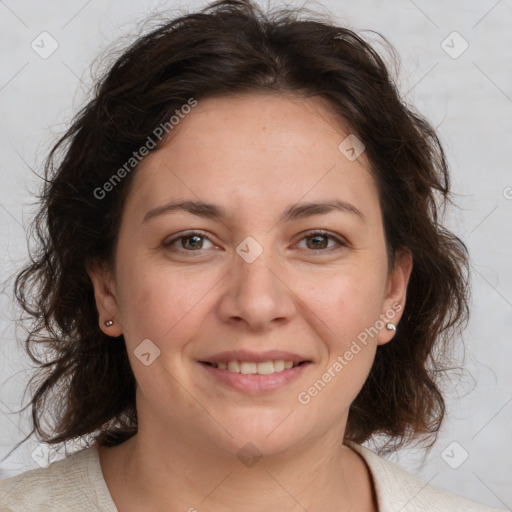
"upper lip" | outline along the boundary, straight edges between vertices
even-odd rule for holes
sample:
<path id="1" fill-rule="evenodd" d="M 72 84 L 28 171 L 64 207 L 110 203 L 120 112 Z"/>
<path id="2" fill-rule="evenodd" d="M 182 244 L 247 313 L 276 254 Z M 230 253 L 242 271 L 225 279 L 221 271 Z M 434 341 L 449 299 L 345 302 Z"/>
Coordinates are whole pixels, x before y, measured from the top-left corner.
<path id="1" fill-rule="evenodd" d="M 273 350 L 262 352 L 254 352 L 243 350 L 236 350 L 234 351 L 224 351 L 200 360 L 200 362 L 217 363 L 222 362 L 235 361 L 258 362 L 263 362 L 277 360 L 291 361 L 294 363 L 298 363 L 311 360 L 300 355 L 289 352 L 277 350 Z"/>

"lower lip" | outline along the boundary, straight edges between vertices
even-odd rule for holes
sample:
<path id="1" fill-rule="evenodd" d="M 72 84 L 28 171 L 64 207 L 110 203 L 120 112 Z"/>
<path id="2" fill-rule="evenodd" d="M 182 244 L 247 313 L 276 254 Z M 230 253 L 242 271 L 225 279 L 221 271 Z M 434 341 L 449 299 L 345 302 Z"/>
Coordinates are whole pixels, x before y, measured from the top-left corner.
<path id="1" fill-rule="evenodd" d="M 295 367 L 278 372 L 270 375 L 250 374 L 243 374 L 217 368 L 204 363 L 199 363 L 209 374 L 222 383 L 244 393 L 255 395 L 277 390 L 285 386 L 298 379 L 312 363 L 304 363 Z"/>

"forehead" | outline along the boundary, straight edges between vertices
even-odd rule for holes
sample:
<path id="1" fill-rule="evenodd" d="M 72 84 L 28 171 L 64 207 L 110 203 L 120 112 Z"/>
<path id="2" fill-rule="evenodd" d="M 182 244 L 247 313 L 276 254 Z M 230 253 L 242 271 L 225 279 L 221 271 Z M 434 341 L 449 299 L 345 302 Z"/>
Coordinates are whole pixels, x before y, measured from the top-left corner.
<path id="1" fill-rule="evenodd" d="M 332 105 L 320 97 L 304 98 L 273 93 L 262 93 L 200 100 L 191 112 L 183 118 L 171 133 L 172 137 L 142 161 L 137 170 L 132 188 L 138 192 L 129 199 L 131 207 L 138 209 L 154 207 L 174 198 L 205 199 L 214 202 L 230 203 L 240 211 L 246 206 L 252 211 L 306 200 L 310 201 L 335 198 L 348 199 L 360 204 L 378 202 L 377 191 L 364 154 L 352 161 L 340 152 L 339 145 L 351 133 L 333 112 Z"/>

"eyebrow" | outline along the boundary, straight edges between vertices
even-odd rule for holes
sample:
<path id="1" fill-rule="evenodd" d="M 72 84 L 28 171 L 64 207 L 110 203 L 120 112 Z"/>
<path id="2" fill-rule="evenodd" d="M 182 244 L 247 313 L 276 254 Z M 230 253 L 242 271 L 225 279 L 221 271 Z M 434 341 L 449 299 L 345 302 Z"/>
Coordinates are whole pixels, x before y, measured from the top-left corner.
<path id="1" fill-rule="evenodd" d="M 326 214 L 333 211 L 339 211 L 356 215 L 364 222 L 366 218 L 361 211 L 353 205 L 344 201 L 338 200 L 328 200 L 330 201 L 317 202 L 299 203 L 291 205 L 284 211 L 279 220 L 281 223 L 304 218 L 315 215 Z M 229 213 L 221 206 L 201 201 L 181 200 L 183 201 L 173 201 L 164 205 L 154 208 L 146 213 L 142 222 L 144 223 L 157 216 L 171 212 L 180 211 L 184 211 L 200 217 L 218 220 L 228 219 Z"/>

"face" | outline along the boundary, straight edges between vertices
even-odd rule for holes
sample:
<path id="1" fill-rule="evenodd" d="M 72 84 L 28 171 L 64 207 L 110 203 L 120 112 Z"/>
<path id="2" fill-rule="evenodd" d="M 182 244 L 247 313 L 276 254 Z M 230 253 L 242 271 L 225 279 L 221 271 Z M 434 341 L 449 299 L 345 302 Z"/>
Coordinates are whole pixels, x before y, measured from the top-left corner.
<path id="1" fill-rule="evenodd" d="M 136 171 L 124 209 L 115 257 L 115 277 L 97 268 L 91 271 L 102 329 L 111 336 L 123 335 L 137 383 L 138 431 L 163 442 L 171 437 L 196 448 L 233 454 L 249 442 L 266 454 L 298 449 L 342 436 L 350 405 L 359 392 L 371 368 L 377 346 L 391 341 L 394 332 L 384 327 L 389 320 L 398 324 L 412 263 L 407 253 L 398 257 L 395 269 L 389 269 L 377 187 L 368 169 L 364 153 L 354 160 L 338 149 L 341 142 L 350 134 L 330 113 L 329 105 L 320 98 L 307 99 L 268 93 L 202 100 L 177 126 L 171 139 L 143 160 Z M 103 326 L 106 319 L 115 319 L 114 327 Z M 236 373 L 237 365 L 244 372 L 258 371 L 263 374 Z M 186 202 L 184 207 L 169 204 Z M 304 207 L 312 203 L 325 206 Z"/>

